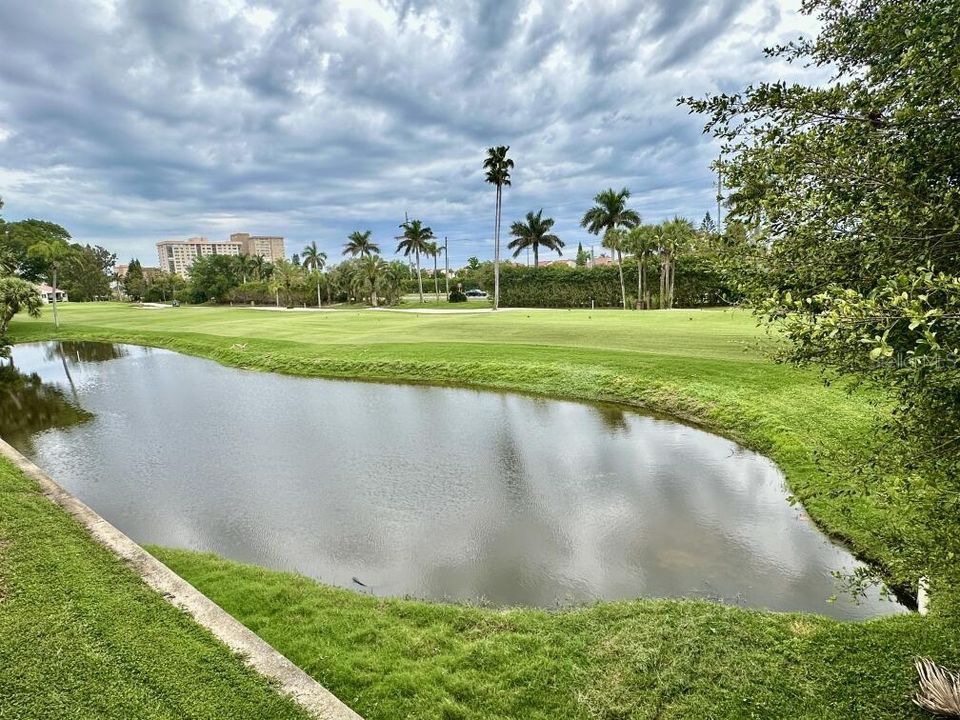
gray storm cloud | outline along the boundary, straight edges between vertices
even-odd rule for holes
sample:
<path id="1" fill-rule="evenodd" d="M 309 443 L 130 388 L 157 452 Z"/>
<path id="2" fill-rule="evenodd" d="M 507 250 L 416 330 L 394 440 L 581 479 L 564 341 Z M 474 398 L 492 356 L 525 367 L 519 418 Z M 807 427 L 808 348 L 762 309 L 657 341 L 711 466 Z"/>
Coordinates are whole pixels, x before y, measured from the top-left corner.
<path id="1" fill-rule="evenodd" d="M 405 212 L 424 219 L 439 234 L 451 237 L 451 261 L 490 256 L 494 193 L 482 182 L 481 162 L 487 145 L 509 143 L 518 166 L 503 209 L 506 222 L 542 207 L 569 245 L 589 240 L 576 222 L 598 189 L 629 185 L 637 209 L 650 221 L 680 213 L 697 220 L 715 204 L 710 164 L 718 148 L 700 133 L 702 122 L 674 104 L 678 96 L 735 89 L 753 80 L 798 72 L 766 64 L 761 48 L 816 29 L 792 4 L 765 0 L 574 2 L 467 1 L 433 2 L 146 0 L 82 2 L 0 0 L 0 189 L 6 218 L 43 217 L 64 224 L 79 241 L 103 243 L 124 257 L 152 258 L 154 241 L 198 233 L 221 239 L 236 229 L 285 234 L 291 252 L 312 239 L 335 255 L 348 231 L 370 228 L 387 246 Z"/>

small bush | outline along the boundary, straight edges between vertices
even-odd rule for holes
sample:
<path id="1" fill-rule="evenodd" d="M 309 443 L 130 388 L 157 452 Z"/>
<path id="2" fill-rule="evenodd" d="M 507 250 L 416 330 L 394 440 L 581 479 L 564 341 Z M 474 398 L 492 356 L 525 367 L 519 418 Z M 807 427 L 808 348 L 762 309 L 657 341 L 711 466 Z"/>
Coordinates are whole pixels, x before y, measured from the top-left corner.
<path id="1" fill-rule="evenodd" d="M 457 290 L 453 290 L 448 297 L 448 301 L 451 303 L 458 303 L 467 302 L 468 299 L 464 292 Z"/>

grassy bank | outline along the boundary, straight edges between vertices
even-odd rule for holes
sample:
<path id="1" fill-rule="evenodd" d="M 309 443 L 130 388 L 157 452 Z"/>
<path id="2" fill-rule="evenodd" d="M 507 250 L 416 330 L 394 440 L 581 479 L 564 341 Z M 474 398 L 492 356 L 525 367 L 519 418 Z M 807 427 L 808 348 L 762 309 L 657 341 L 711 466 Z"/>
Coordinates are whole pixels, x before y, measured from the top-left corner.
<path id="1" fill-rule="evenodd" d="M 849 625 L 818 617 L 753 612 L 703 603 L 634 601 L 551 614 L 523 609 L 505 612 L 401 601 L 376 600 L 292 576 L 237 565 L 208 556 L 161 549 L 162 559 L 367 717 L 527 718 L 756 717 L 910 717 L 913 656 L 927 653 L 946 663 L 960 664 L 957 620 L 909 616 Z M 792 490 L 824 529 L 848 541 L 861 556 L 894 568 L 901 549 L 886 530 L 897 518 L 853 473 L 825 473 L 825 468 L 863 460 L 882 405 L 873 397 L 824 386 L 817 374 L 771 363 L 768 356 L 773 343 L 745 312 L 512 311 L 495 314 L 436 315 L 345 310 L 307 313 L 207 307 L 155 310 L 100 304 L 63 307 L 63 328 L 56 334 L 49 319 L 15 321 L 11 331 L 18 342 L 53 337 L 133 342 L 176 349 L 236 366 L 302 375 L 461 384 L 538 393 L 564 398 L 616 401 L 679 415 L 770 455 L 786 473 Z M 916 581 L 905 572 L 893 579 L 907 584 Z M 903 543 L 922 543 L 929 539 L 906 536 Z"/>
<path id="2" fill-rule="evenodd" d="M 306 715 L 275 691 L 201 627 L 149 589 L 113 555 L 92 540 L 75 521 L 41 494 L 37 485 L 9 463 L 0 458 L 0 718 L 197 719 L 273 718 L 306 720 Z"/>
<path id="3" fill-rule="evenodd" d="M 216 556 L 152 547 L 160 558 L 370 720 L 418 719 L 511 720 L 682 718 L 809 718 L 835 720 L 923 717 L 911 708 L 909 699 L 914 683 L 912 657 L 925 653 L 957 664 L 960 656 L 956 642 L 960 626 L 941 619 L 900 616 L 853 625 L 811 615 L 766 613 L 695 601 L 641 601 L 606 603 L 570 611 L 496 610 L 368 597 L 293 575 L 226 561 Z"/>

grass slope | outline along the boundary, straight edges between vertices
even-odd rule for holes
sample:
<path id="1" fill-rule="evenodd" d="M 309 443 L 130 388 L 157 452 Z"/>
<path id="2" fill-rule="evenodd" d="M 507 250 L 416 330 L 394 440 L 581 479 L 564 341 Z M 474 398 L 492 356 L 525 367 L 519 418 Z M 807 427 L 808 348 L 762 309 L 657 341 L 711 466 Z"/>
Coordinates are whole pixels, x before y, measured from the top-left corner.
<path id="1" fill-rule="evenodd" d="M 82 527 L 42 495 L 36 484 L 8 462 L 0 458 L 0 718 L 145 719 L 207 719 L 264 718 L 305 720 L 307 716 L 291 701 L 280 696 L 264 679 L 247 669 L 224 645 L 146 586 L 114 556 L 90 538 Z"/>
<path id="2" fill-rule="evenodd" d="M 803 718 L 837 720 L 923 717 L 908 700 L 914 687 L 913 656 L 924 653 L 952 663 L 960 662 L 960 651 L 955 642 L 960 626 L 941 619 L 900 616 L 853 625 L 811 615 L 766 613 L 695 601 L 640 601 L 605 603 L 569 611 L 499 610 L 368 597 L 303 578 L 187 551 L 151 548 L 165 562 L 370 720 L 418 719 L 501 720 L 688 718 Z"/>
<path id="3" fill-rule="evenodd" d="M 369 598 L 299 578 L 180 551 L 161 550 L 164 560 L 371 720 L 402 717 L 453 718 L 909 717 L 913 656 L 927 653 L 948 664 L 960 662 L 960 627 L 955 619 L 900 617 L 850 625 L 812 616 L 778 615 L 683 601 L 634 601 L 551 614 L 529 610 L 498 611 Z M 306 375 L 461 384 L 526 391 L 567 398 L 617 401 L 680 415 L 771 455 L 785 472 L 792 490 L 826 531 L 848 540 L 861 556 L 886 564 L 899 550 L 880 529 L 896 522 L 890 511 L 852 475 L 823 473 L 821 467 L 857 458 L 883 407 L 873 396 L 825 386 L 815 374 L 771 363 L 767 356 L 772 344 L 747 313 L 731 311 L 624 312 L 620 311 L 517 311 L 494 314 L 436 315 L 349 310 L 307 313 L 207 307 L 155 310 L 100 304 L 63 307 L 63 328 L 55 334 L 49 318 L 15 322 L 11 330 L 18 341 L 51 337 L 126 341 L 172 348 L 240 367 Z"/>

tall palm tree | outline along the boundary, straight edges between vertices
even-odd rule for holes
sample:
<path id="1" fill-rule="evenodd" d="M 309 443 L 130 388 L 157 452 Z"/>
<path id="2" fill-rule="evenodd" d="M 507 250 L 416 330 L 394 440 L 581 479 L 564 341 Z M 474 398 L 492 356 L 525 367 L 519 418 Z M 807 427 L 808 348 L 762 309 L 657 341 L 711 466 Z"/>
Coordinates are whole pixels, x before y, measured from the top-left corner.
<path id="1" fill-rule="evenodd" d="M 419 292 L 420 303 L 423 303 L 423 288 L 420 258 L 422 254 L 428 254 L 430 243 L 435 238 L 431 228 L 423 226 L 419 219 L 405 221 L 400 227 L 403 231 L 400 241 L 395 252 L 402 253 L 406 258 L 413 254 L 415 258 Z"/>
<path id="2" fill-rule="evenodd" d="M 58 238 L 52 238 L 48 240 L 41 240 L 28 248 L 28 255 L 40 259 L 46 266 L 46 274 L 51 283 L 52 291 L 52 301 L 53 315 L 56 329 L 60 327 L 57 307 L 58 297 L 58 272 L 71 260 L 72 250 L 65 240 Z"/>
<path id="3" fill-rule="evenodd" d="M 596 236 L 613 229 L 622 228 L 630 229 L 640 224 L 640 215 L 635 211 L 626 207 L 626 203 L 630 196 L 629 188 L 622 188 L 619 192 L 610 188 L 597 194 L 594 199 L 595 205 L 585 213 L 580 225 Z"/>
<path id="4" fill-rule="evenodd" d="M 433 275 L 435 287 L 435 298 L 438 303 L 440 298 L 439 291 L 438 266 L 438 260 L 437 260 L 440 250 L 438 243 L 434 241 L 428 244 L 428 250 L 434 261 L 434 270 Z"/>
<path id="5" fill-rule="evenodd" d="M 311 241 L 311 243 L 305 247 L 302 253 L 302 260 L 304 268 L 316 274 L 316 287 L 318 304 L 318 308 L 322 307 L 321 296 L 321 288 L 322 272 L 326 264 L 327 256 L 325 252 L 319 251 L 315 241 Z"/>
<path id="6" fill-rule="evenodd" d="M 646 224 L 630 229 L 626 239 L 626 249 L 635 255 L 638 265 L 638 284 L 637 305 L 638 309 L 650 309 L 652 304 L 649 285 L 647 281 L 648 261 L 661 247 L 660 237 L 662 230 L 662 226 Z"/>
<path id="7" fill-rule="evenodd" d="M 558 256 L 562 254 L 561 249 L 564 245 L 563 241 L 557 236 L 550 232 L 555 222 L 552 218 L 542 218 L 542 209 L 535 214 L 531 211 L 526 214 L 526 222 L 517 221 L 512 224 L 510 232 L 514 239 L 509 243 L 508 248 L 514 250 L 513 257 L 517 257 L 522 251 L 532 247 L 534 256 L 534 267 L 537 268 L 539 263 L 539 246 L 558 252 Z"/>
<path id="8" fill-rule="evenodd" d="M 639 214 L 635 211 L 626 207 L 630 194 L 629 188 L 624 187 L 619 192 L 609 188 L 597 194 L 594 199 L 595 205 L 586 212 L 581 220 L 581 225 L 594 235 L 604 234 L 603 246 L 617 252 L 620 277 L 622 304 L 626 310 L 626 299 L 622 268 L 622 260 L 623 238 L 615 234 L 618 230 L 635 228 L 641 221 Z"/>
<path id="9" fill-rule="evenodd" d="M 486 182 L 495 185 L 496 189 L 495 233 L 494 282 L 494 298 L 493 309 L 497 310 L 499 306 L 500 284 L 500 236 L 502 201 L 502 187 L 511 185 L 510 172 L 514 166 L 514 161 L 506 157 L 510 146 L 497 146 L 488 148 L 483 167 L 486 172 L 485 177 Z"/>
<path id="10" fill-rule="evenodd" d="M 371 241 L 372 232 L 368 230 L 363 232 L 355 231 L 348 236 L 348 241 L 344 246 L 343 254 L 355 257 L 365 257 L 380 253 L 379 245 Z"/>

